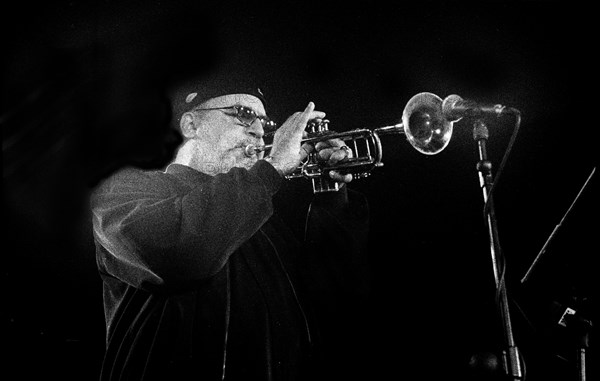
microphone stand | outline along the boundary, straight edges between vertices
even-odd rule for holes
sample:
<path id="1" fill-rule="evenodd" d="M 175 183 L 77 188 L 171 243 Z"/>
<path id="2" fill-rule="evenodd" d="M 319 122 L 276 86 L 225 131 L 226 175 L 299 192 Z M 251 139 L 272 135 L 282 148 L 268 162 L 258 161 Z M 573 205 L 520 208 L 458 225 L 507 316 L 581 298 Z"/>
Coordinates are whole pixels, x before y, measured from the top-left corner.
<path id="1" fill-rule="evenodd" d="M 589 348 L 589 340 L 590 332 L 592 328 L 592 322 L 589 320 L 583 319 L 579 322 L 578 333 L 577 363 L 577 381 L 587 381 L 586 361 L 587 355 L 587 351 Z"/>
<path id="2" fill-rule="evenodd" d="M 504 263 L 499 241 L 497 225 L 494 207 L 492 198 L 488 199 L 493 184 L 492 167 L 491 163 L 488 159 L 486 146 L 489 133 L 486 124 L 480 119 L 476 119 L 473 123 L 473 137 L 477 144 L 479 159 L 476 166 L 478 173 L 480 183 L 483 193 L 484 205 L 489 206 L 485 215 L 489 238 L 490 250 L 496 287 L 498 305 L 504 331 L 504 336 L 506 349 L 502 351 L 503 359 L 503 364 L 506 375 L 513 380 L 523 380 L 523 374 L 519 351 L 514 339 L 508 301 L 504 272 Z"/>
<path id="3" fill-rule="evenodd" d="M 577 381 L 587 381 L 587 369 L 586 371 L 587 363 L 587 352 L 589 348 L 590 332 L 592 328 L 592 322 L 573 309 L 567 308 L 563 314 L 558 324 L 572 331 L 576 340 L 577 352 L 576 365 L 577 377 Z"/>

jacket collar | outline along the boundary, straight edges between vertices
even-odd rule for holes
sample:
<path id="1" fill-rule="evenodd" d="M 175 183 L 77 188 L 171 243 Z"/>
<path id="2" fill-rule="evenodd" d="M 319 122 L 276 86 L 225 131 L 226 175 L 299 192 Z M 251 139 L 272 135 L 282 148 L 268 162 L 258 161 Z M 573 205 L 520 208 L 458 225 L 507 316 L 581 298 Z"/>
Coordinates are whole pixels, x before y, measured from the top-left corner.
<path id="1" fill-rule="evenodd" d="M 212 176 L 201 172 L 188 166 L 182 164 L 174 163 L 170 163 L 166 168 L 164 172 L 175 176 L 181 179 L 186 182 L 192 182 L 205 181 L 209 180 Z"/>

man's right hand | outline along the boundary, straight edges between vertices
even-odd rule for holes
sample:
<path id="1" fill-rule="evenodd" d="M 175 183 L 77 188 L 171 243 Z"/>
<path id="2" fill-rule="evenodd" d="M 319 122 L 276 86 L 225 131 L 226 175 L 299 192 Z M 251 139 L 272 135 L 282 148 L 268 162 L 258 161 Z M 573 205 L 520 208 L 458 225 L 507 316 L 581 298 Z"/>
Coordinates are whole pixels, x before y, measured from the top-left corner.
<path id="1" fill-rule="evenodd" d="M 295 113 L 288 118 L 275 133 L 270 154 L 272 158 L 271 163 L 282 175 L 287 175 L 293 172 L 306 157 L 307 153 L 301 146 L 301 141 L 305 134 L 305 130 L 308 122 L 314 119 L 321 119 L 325 117 L 325 113 L 320 111 L 315 111 L 315 106 L 313 102 L 310 102 L 304 111 Z"/>

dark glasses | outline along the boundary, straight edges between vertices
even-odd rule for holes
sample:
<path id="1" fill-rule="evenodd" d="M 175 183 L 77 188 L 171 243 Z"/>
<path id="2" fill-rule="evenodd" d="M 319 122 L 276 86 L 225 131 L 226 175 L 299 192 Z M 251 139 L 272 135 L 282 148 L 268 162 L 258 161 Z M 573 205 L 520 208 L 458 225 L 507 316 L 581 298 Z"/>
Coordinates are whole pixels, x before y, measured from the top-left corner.
<path id="1" fill-rule="evenodd" d="M 232 106 L 212 108 L 198 108 L 191 111 L 212 110 L 234 110 L 236 114 L 227 114 L 237 118 L 244 126 L 249 127 L 257 120 L 259 120 L 265 133 L 271 133 L 275 131 L 277 127 L 277 123 L 265 116 L 259 116 L 253 109 L 240 105 L 236 105 Z"/>

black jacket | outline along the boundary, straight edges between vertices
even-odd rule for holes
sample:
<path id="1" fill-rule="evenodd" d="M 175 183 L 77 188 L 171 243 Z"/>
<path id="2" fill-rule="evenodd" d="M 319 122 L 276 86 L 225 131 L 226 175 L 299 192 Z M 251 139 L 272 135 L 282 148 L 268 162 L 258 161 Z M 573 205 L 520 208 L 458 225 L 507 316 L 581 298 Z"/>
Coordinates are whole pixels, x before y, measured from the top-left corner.
<path id="1" fill-rule="evenodd" d="M 364 242 L 368 217 L 366 204 L 361 197 L 353 209 L 349 208 L 348 190 L 325 196 L 310 205 L 305 238 L 300 240 L 274 212 L 273 199 L 283 180 L 270 164 L 260 160 L 250 171 L 236 168 L 225 174 L 209 176 L 182 165 L 171 164 L 165 172 L 124 169 L 105 181 L 92 196 L 93 223 L 98 267 L 103 281 L 107 336 L 107 345 L 101 380 L 220 380 L 284 380 L 317 379 L 313 372 L 321 373 L 327 333 L 322 329 L 339 311 L 335 305 L 345 297 L 364 292 Z"/>

